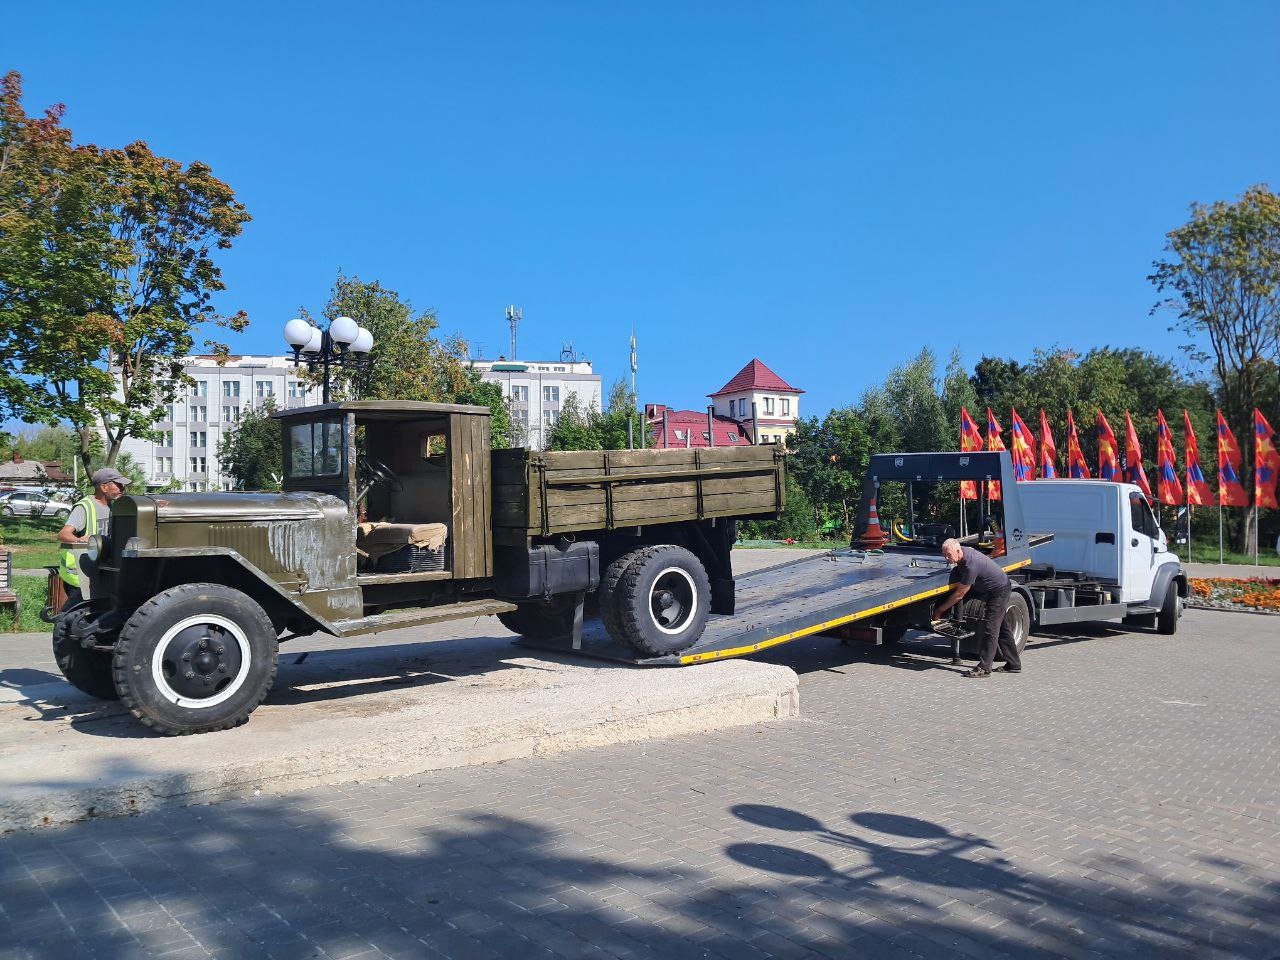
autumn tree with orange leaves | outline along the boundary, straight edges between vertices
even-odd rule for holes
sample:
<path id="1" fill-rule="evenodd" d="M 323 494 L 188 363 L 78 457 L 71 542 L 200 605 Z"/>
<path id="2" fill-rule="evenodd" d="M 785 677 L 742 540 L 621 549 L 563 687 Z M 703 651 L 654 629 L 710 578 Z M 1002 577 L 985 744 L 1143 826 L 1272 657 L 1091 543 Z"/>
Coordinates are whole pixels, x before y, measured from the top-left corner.
<path id="1" fill-rule="evenodd" d="M 35 118 L 23 110 L 21 76 L 13 71 L 0 80 L 0 415 L 35 423 L 69 422 L 81 435 L 80 457 L 85 469 L 114 464 L 127 437 L 154 437 L 165 407 L 185 386 L 180 358 L 190 353 L 201 330 L 219 326 L 239 331 L 248 323 L 245 314 L 219 315 L 210 300 L 224 286 L 214 253 L 229 247 L 250 217 L 231 191 L 203 162 L 182 163 L 156 155 L 140 140 L 117 150 L 75 143 L 63 120 L 66 108 L 57 104 Z M 91 464 L 94 433 L 105 438 L 105 461 Z M 225 354 L 225 345 L 205 340 L 209 352 Z"/>

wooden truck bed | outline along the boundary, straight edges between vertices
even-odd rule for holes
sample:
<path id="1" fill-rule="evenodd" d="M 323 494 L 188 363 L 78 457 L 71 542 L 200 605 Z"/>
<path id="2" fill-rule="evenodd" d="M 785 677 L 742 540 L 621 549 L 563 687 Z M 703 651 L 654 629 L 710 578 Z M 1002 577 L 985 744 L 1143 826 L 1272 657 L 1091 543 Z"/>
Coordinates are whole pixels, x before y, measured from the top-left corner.
<path id="1" fill-rule="evenodd" d="M 784 507 L 784 452 L 779 446 L 764 446 L 663 450 L 560 451 L 499 450 L 493 452 L 493 521 L 495 544 L 523 545 L 532 537 L 711 518 L 774 515 Z"/>

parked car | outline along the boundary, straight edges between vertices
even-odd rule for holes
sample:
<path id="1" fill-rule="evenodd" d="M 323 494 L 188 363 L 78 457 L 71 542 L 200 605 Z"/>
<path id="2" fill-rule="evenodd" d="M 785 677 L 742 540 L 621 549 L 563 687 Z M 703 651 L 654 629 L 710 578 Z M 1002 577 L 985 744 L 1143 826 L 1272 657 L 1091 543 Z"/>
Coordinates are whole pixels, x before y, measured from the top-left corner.
<path id="1" fill-rule="evenodd" d="M 51 516 L 64 519 L 71 513 L 71 505 L 65 502 L 53 499 L 42 493 L 34 491 L 15 490 L 5 494 L 0 494 L 0 516 L 10 517 L 15 516 Z"/>

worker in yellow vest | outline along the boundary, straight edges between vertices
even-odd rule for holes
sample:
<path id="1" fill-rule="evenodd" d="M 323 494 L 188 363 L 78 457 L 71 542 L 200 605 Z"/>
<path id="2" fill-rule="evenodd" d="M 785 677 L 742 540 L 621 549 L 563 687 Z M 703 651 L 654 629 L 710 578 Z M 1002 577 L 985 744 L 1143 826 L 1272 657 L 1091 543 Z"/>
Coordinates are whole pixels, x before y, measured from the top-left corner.
<path id="1" fill-rule="evenodd" d="M 57 536 L 61 547 L 60 553 L 59 574 L 64 583 L 67 597 L 66 606 L 80 602 L 82 596 L 76 550 L 85 546 L 91 535 L 107 536 L 110 523 L 110 504 L 124 493 L 130 479 L 114 469 L 107 467 L 95 471 L 90 478 L 94 488 L 93 494 L 77 502 Z"/>

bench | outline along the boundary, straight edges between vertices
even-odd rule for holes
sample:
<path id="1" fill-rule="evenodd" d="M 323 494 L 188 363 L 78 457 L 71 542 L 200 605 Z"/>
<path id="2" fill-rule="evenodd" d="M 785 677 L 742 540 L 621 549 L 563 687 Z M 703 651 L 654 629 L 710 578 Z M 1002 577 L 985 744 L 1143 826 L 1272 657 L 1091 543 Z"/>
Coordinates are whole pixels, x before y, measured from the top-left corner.
<path id="1" fill-rule="evenodd" d="M 12 630 L 16 632 L 20 629 L 21 611 L 21 599 L 14 589 L 12 567 L 12 552 L 0 546 L 0 607 L 8 605 L 13 607 L 14 617 Z"/>

